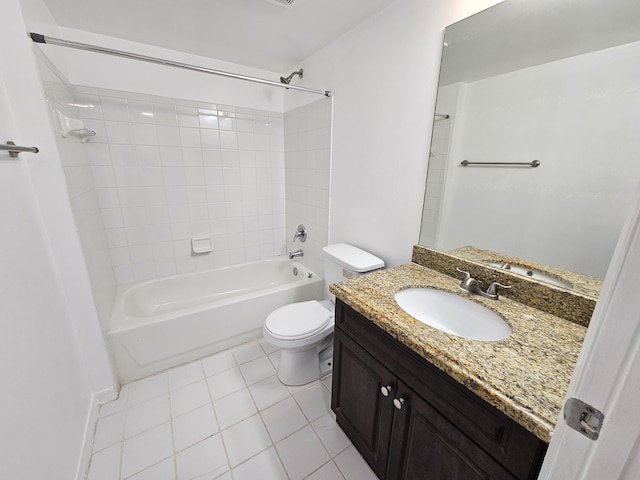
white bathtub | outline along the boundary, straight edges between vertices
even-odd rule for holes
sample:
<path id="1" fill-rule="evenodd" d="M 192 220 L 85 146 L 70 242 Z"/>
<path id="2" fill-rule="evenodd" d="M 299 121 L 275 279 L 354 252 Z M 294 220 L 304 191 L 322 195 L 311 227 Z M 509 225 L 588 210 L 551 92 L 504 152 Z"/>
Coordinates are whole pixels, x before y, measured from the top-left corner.
<path id="1" fill-rule="evenodd" d="M 107 333 L 120 383 L 126 383 L 161 371 L 261 337 L 263 323 L 267 315 L 276 308 L 289 303 L 323 298 L 323 279 L 297 262 L 278 257 L 219 269 L 167 277 L 119 287 Z"/>

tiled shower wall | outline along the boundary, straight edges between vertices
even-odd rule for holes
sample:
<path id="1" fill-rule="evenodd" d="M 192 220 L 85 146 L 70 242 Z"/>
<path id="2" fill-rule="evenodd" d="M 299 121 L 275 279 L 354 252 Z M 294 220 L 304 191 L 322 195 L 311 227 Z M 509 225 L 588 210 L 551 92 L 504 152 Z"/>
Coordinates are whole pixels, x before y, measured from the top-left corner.
<path id="1" fill-rule="evenodd" d="M 331 143 L 332 98 L 326 98 L 285 113 L 284 118 L 285 127 L 286 231 L 289 251 L 301 248 L 304 252 L 303 263 L 319 274 L 323 274 L 322 249 L 328 242 L 329 202 Z M 306 242 L 290 242 L 299 223 L 305 224 L 308 235 Z"/>
<path id="2" fill-rule="evenodd" d="M 83 147 L 88 149 L 92 176 L 98 194 L 101 215 L 109 242 L 111 260 L 118 284 L 220 267 L 281 254 L 284 249 L 284 212 L 283 127 L 282 114 L 207 103 L 74 86 L 79 117 L 99 134 Z M 191 249 L 191 238 L 209 235 L 213 241 L 213 253 L 194 255 Z"/>
<path id="3" fill-rule="evenodd" d="M 284 161 L 283 114 L 279 113 L 117 91 L 70 85 L 41 54 L 40 65 L 57 135 L 70 197 L 96 297 L 105 297 L 100 313 L 106 328 L 116 283 L 120 284 L 230 265 L 285 253 Z M 63 138 L 57 111 L 83 121 L 85 127 L 98 133 L 85 143 L 75 138 Z M 193 236 L 211 236 L 214 248 L 212 253 L 193 255 L 190 242 Z M 105 282 L 110 284 L 109 292 L 104 291 Z"/>
<path id="4" fill-rule="evenodd" d="M 285 128 L 282 114 L 278 113 L 118 91 L 70 85 L 45 56 L 39 53 L 40 67 L 58 141 L 70 198 L 84 252 L 101 321 L 106 330 L 117 285 L 180 273 L 219 267 L 283 254 L 298 224 L 304 222 L 310 234 L 306 243 L 289 244 L 290 249 L 303 248 L 305 255 L 302 261 L 318 273 L 322 273 L 321 249 L 328 241 L 331 99 L 324 99 L 285 114 L 287 155 L 286 167 L 284 158 Z M 98 134 L 84 143 L 73 137 L 63 138 L 57 112 L 83 121 L 85 126 Z M 201 235 L 212 237 L 214 248 L 211 254 L 193 255 L 190 238 Z M 287 194 L 285 231 L 285 175 Z"/>
<path id="5" fill-rule="evenodd" d="M 102 220 L 99 198 L 92 176 L 89 144 L 84 145 L 76 138 L 63 138 L 58 119 L 58 112 L 68 117 L 74 117 L 76 113 L 76 99 L 72 87 L 42 53 L 36 48 L 38 64 L 61 157 L 67 184 L 67 188 L 76 226 L 80 237 L 97 311 L 103 327 L 106 328 L 116 290 L 116 280 L 111 262 L 109 241 Z"/>
<path id="6" fill-rule="evenodd" d="M 444 194 L 444 187 L 446 178 L 447 164 L 451 134 L 452 118 L 444 119 L 440 119 L 436 117 L 433 128 L 430 155 L 428 166 L 427 185 L 425 195 L 422 220 L 420 243 L 426 245 L 437 245 L 439 220 L 442 210 L 442 205 Z"/>

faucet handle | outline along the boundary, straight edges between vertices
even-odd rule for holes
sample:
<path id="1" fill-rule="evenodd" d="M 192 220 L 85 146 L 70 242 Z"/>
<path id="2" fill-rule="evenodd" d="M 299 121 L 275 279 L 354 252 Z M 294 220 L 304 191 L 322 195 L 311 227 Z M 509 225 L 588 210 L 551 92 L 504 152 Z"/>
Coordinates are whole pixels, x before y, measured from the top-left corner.
<path id="1" fill-rule="evenodd" d="M 295 233 L 293 237 L 292 242 L 296 242 L 294 241 L 299 238 L 301 242 L 305 242 L 307 237 L 306 229 L 304 225 L 303 224 L 299 224 Z"/>
<path id="2" fill-rule="evenodd" d="M 465 275 L 465 279 L 464 277 L 463 282 L 465 282 L 471 279 L 471 277 L 470 272 L 462 270 L 458 267 L 456 267 L 456 270 L 461 273 L 464 273 Z"/>
<path id="3" fill-rule="evenodd" d="M 510 289 L 512 287 L 510 286 L 504 285 L 497 282 L 492 282 L 487 289 L 486 293 L 489 295 L 495 295 L 497 298 L 497 289 L 500 288 Z"/>

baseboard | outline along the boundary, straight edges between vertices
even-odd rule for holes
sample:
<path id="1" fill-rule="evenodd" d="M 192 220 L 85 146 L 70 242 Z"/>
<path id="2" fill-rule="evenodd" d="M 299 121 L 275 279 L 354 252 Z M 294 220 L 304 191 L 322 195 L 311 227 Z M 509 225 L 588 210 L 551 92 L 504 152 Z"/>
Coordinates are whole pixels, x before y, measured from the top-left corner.
<path id="1" fill-rule="evenodd" d="M 89 469 L 96 426 L 99 416 L 99 409 L 101 405 L 109 401 L 115 400 L 118 396 L 118 392 L 115 386 L 96 392 L 91 395 L 89 408 L 85 428 L 78 466 L 75 480 L 86 480 Z"/>

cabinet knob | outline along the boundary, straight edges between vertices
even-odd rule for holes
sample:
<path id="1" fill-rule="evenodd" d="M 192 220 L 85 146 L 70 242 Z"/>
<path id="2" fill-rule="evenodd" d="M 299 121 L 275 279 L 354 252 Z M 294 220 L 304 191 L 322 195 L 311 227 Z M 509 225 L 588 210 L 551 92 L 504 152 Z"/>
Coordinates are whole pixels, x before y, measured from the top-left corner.
<path id="1" fill-rule="evenodd" d="M 388 397 L 392 389 L 392 387 L 388 385 L 389 386 L 382 386 L 380 389 L 381 392 L 383 396 Z"/>
<path id="2" fill-rule="evenodd" d="M 404 404 L 405 404 L 405 400 L 402 398 L 397 398 L 393 400 L 394 405 L 396 409 L 401 410 Z"/>

